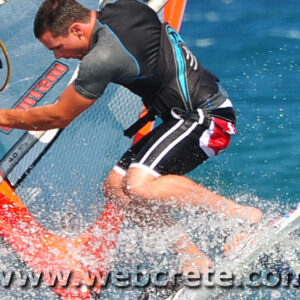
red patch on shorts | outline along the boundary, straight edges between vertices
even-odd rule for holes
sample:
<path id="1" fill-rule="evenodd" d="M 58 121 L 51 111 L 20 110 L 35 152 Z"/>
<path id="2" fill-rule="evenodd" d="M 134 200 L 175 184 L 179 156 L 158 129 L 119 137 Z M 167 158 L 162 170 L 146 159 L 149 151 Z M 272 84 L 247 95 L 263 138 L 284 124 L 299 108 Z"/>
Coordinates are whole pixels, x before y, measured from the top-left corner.
<path id="1" fill-rule="evenodd" d="M 218 155 L 220 151 L 225 150 L 229 145 L 231 139 L 231 135 L 236 134 L 236 130 L 234 124 L 225 120 L 220 119 L 215 117 L 212 118 L 215 124 L 214 131 L 209 140 L 208 147 L 214 150 L 216 156 L 217 155 Z"/>

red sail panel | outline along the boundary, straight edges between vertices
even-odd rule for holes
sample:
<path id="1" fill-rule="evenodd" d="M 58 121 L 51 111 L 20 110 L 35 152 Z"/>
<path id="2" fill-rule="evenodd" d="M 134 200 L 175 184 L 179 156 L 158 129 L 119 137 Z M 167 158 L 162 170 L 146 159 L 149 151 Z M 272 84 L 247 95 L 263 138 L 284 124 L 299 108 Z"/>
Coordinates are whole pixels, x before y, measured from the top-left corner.
<path id="1" fill-rule="evenodd" d="M 184 13 L 187 0 L 169 0 L 165 7 L 163 11 L 163 17 L 164 21 L 166 21 L 177 31 L 179 31 L 181 26 Z"/>
<path id="2" fill-rule="evenodd" d="M 109 201 L 96 221 L 86 232 L 75 237 L 67 238 L 59 237 L 48 231 L 32 216 L 23 203 L 5 180 L 0 186 L 0 234 L 24 262 L 34 270 L 38 274 L 43 273 L 45 282 L 50 286 L 53 281 L 53 276 L 62 272 L 65 276 L 70 275 L 72 279 L 66 287 L 62 287 L 58 285 L 53 287 L 54 291 L 63 298 L 73 297 L 77 297 L 81 299 L 90 299 L 90 290 L 86 288 L 81 290 L 78 286 L 81 281 L 86 286 L 93 285 L 90 281 L 93 276 L 98 279 L 93 287 L 93 291 L 99 292 L 101 289 L 101 282 L 100 277 L 105 277 L 109 263 L 110 256 L 110 252 L 115 246 L 115 242 L 120 230 L 123 218 L 119 212 Z"/>

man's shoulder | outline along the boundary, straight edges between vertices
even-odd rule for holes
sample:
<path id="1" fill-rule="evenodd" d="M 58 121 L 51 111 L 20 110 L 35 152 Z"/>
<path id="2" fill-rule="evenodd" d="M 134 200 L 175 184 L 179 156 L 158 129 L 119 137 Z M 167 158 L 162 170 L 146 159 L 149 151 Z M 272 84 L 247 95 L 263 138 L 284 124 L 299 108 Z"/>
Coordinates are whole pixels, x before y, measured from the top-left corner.
<path id="1" fill-rule="evenodd" d="M 138 75 L 138 68 L 135 61 L 118 38 L 106 25 L 100 27 L 96 33 L 95 41 L 89 52 L 85 55 L 80 64 L 79 71 L 79 75 L 81 78 L 86 77 L 91 77 L 95 79 L 118 82 L 122 79 L 134 77 Z"/>
<path id="2" fill-rule="evenodd" d="M 102 58 L 106 59 L 108 55 L 109 56 L 113 55 L 114 54 L 111 50 L 116 46 L 116 42 L 115 40 L 116 38 L 112 32 L 104 25 L 103 25 L 98 28 L 98 30 L 94 33 L 93 38 L 94 42 L 93 42 L 87 55 L 85 56 L 90 57 L 97 57 L 98 60 Z"/>
<path id="3" fill-rule="evenodd" d="M 87 54 L 85 55 L 80 64 L 80 68 L 83 69 L 87 68 L 87 69 L 96 71 L 98 69 L 103 71 L 105 67 L 112 68 L 115 64 L 116 60 L 118 60 L 120 56 L 119 51 L 120 53 L 120 46 L 115 36 L 105 26 L 101 26 L 95 34 L 94 38 L 96 40 L 92 46 Z"/>

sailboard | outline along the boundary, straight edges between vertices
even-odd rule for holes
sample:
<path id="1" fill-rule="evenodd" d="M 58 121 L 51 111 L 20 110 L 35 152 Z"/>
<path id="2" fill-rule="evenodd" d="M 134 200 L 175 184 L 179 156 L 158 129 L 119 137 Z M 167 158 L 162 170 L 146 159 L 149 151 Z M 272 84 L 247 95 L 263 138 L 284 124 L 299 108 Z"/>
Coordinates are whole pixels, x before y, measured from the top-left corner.
<path id="1" fill-rule="evenodd" d="M 138 97 L 123 88 L 111 84 L 98 102 L 93 105 L 94 109 L 86 112 L 65 129 L 36 132 L 28 132 L 6 128 L 0 128 L 0 235 L 16 254 L 20 260 L 36 273 L 48 271 L 44 278 L 50 286 L 54 279 L 48 274 L 67 273 L 71 271 L 76 280 L 63 288 L 54 284 L 52 290 L 62 299 L 91 299 L 95 293 L 100 296 L 102 285 L 101 278 L 109 268 L 111 253 L 115 246 L 122 225 L 123 217 L 120 211 L 111 203 L 106 201 L 101 193 L 101 184 L 109 171 L 125 149 L 129 147 L 132 141 L 120 138 L 122 131 L 135 121 L 136 117 L 142 109 Z M 0 94 L 0 108 L 24 109 L 49 103 L 53 103 L 75 74 L 77 65 L 75 61 L 57 60 L 53 61 L 52 57 L 33 37 L 31 24 L 40 1 L 32 0 L 22 3 L 13 1 L 1 1 L 0 17 L 3 22 L 4 34 L 0 37 L 8 51 L 12 68 L 11 78 L 8 88 Z M 184 11 L 185 1 L 170 0 L 164 13 L 164 20 L 169 21 L 175 11 L 181 9 L 180 17 Z M 79 282 L 86 282 L 91 279 L 86 277 L 86 270 L 98 279 L 89 289 L 80 286 Z M 153 129 L 154 125 L 151 121 L 134 138 L 133 143 Z M 166 1 L 150 0 L 149 5 L 154 8 L 162 6 Z M 94 0 L 83 0 L 82 4 L 96 10 Z M 75 212 L 79 210 L 84 219 L 82 223 Z M 95 213 L 85 212 L 88 205 Z M 61 213 L 63 220 L 56 220 Z M 173 24 L 178 30 L 179 22 Z M 41 66 L 41 61 L 49 66 Z M 170 23 L 175 22 L 177 18 L 173 18 Z M 97 158 L 94 153 L 101 153 Z M 106 132 L 105 136 L 98 133 Z M 76 147 L 70 146 L 76 142 Z"/>
<path id="2" fill-rule="evenodd" d="M 266 228 L 250 235 L 245 242 L 243 242 L 229 255 L 228 259 L 224 259 L 221 266 L 216 266 L 216 270 L 219 267 L 227 271 L 231 270 L 233 274 L 240 274 L 258 258 L 272 249 L 286 239 L 293 232 L 300 228 L 300 203 L 297 208 L 281 217 L 270 222 Z M 190 289 L 184 287 L 175 294 L 170 296 L 167 300 L 206 300 L 215 299 L 227 293 L 227 289 Z"/>

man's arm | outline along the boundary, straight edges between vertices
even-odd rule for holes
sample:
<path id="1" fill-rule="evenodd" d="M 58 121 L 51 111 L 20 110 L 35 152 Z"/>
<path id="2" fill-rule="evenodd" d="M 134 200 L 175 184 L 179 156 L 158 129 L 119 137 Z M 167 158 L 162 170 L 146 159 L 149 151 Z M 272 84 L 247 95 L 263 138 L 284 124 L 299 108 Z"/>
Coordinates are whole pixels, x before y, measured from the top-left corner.
<path id="1" fill-rule="evenodd" d="M 74 88 L 73 84 L 70 84 L 63 92 L 57 102 L 53 104 L 39 107 L 32 108 L 27 110 L 3 109 L 0 110 L 0 126 L 2 126 L 26 130 L 47 130 L 57 128 L 63 128 L 70 124 L 75 118 L 94 103 L 96 99 L 94 100 L 88 99 L 80 95 Z"/>

